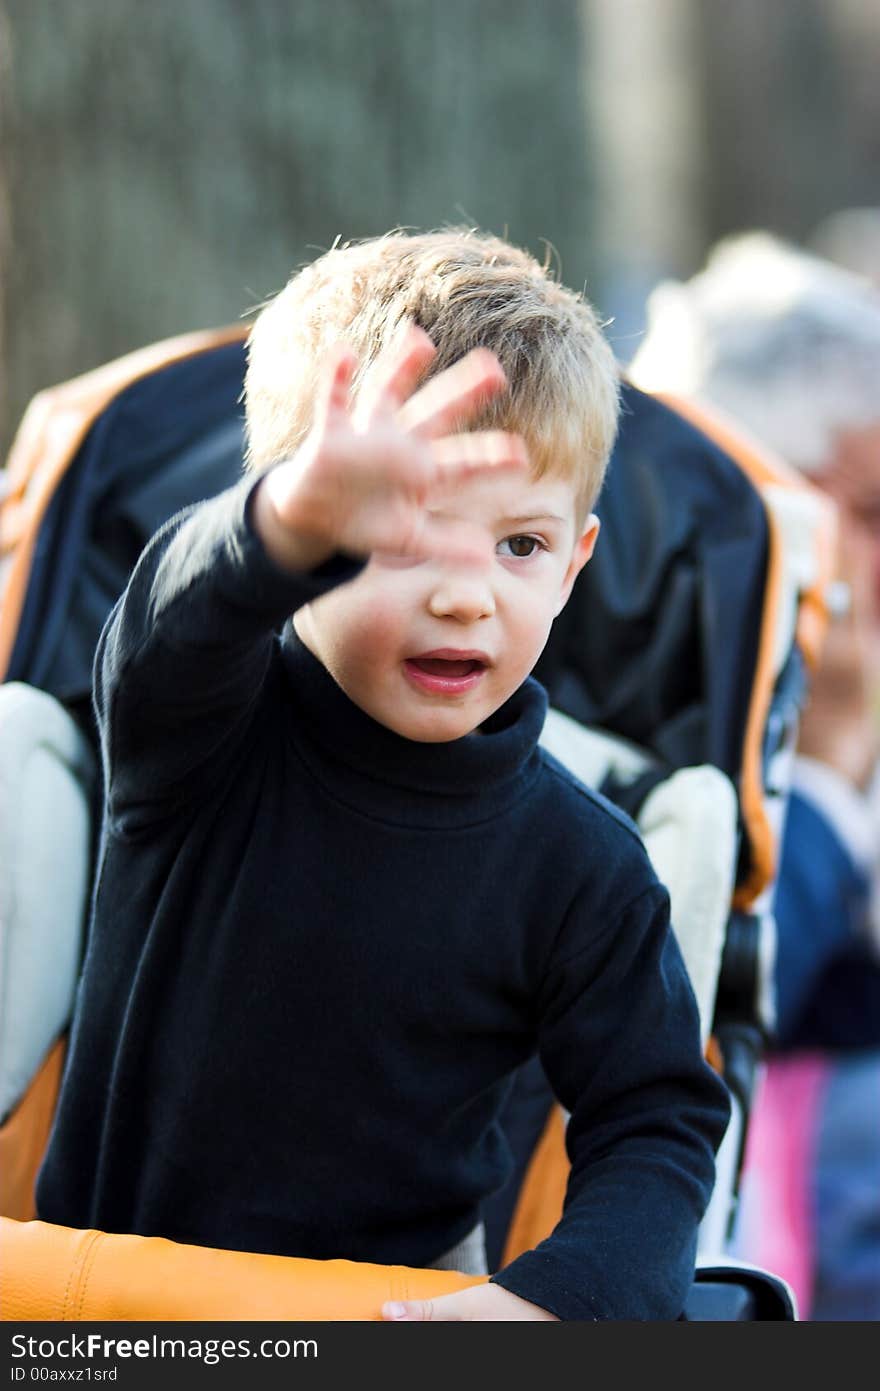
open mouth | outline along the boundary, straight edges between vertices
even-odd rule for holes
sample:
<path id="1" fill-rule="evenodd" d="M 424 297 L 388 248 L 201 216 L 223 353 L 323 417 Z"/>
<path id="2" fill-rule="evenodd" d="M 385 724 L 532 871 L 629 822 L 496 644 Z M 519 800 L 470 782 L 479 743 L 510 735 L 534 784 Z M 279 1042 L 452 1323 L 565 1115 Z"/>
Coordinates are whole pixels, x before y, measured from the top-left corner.
<path id="1" fill-rule="evenodd" d="M 404 660 L 404 669 L 411 682 L 421 689 L 440 694 L 456 694 L 470 689 L 478 683 L 486 669 L 486 663 L 478 658 L 423 656 Z"/>

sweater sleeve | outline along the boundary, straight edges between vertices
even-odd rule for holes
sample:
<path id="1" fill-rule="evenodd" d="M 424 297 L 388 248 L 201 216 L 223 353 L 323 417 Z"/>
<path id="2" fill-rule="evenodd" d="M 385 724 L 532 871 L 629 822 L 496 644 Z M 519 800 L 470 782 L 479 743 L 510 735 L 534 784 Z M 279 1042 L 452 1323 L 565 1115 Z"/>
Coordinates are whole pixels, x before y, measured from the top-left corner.
<path id="1" fill-rule="evenodd" d="M 553 962 L 545 978 L 540 1010 L 539 1053 L 553 1091 L 570 1114 L 566 1138 L 571 1167 L 563 1214 L 549 1237 L 492 1277 L 495 1282 L 565 1320 L 665 1320 L 679 1317 L 693 1277 L 698 1229 L 714 1183 L 714 1157 L 730 1116 L 727 1089 L 702 1058 L 697 1007 L 678 946 L 670 929 L 667 892 L 656 882 L 633 901 L 613 924 L 575 956 Z M 590 914 L 582 898 L 574 903 L 572 914 Z M 573 941 L 567 929 L 559 937 Z"/>
<path id="2" fill-rule="evenodd" d="M 260 479 L 247 478 L 209 501 L 186 509 L 169 520 L 149 542 L 100 636 L 95 660 L 94 689 L 111 820 L 125 819 L 130 828 L 149 820 L 169 802 L 198 793 L 211 769 L 229 758 L 245 735 L 269 670 L 277 630 L 299 606 L 357 573 L 361 562 L 338 555 L 310 573 L 285 572 L 269 556 L 252 523 L 252 504 Z"/>

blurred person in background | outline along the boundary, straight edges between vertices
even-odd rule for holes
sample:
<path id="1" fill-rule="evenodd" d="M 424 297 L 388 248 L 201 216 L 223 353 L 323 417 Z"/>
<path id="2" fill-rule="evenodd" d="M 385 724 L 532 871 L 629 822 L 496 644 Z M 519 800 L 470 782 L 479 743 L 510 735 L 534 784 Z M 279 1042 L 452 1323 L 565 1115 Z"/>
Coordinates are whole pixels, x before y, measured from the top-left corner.
<path id="1" fill-rule="evenodd" d="M 649 298 L 647 335 L 627 371 L 638 387 L 678 393 L 720 410 L 833 497 L 839 513 L 839 599 L 801 723 L 774 907 L 777 925 L 776 1030 L 751 1121 L 735 1240 L 738 1255 L 786 1276 L 796 1291 L 801 1318 L 880 1319 L 880 777 L 878 773 L 880 690 L 880 290 L 872 282 L 759 231 L 725 239 L 711 253 L 705 269 L 686 283 L 663 282 Z"/>
<path id="2" fill-rule="evenodd" d="M 821 221 L 808 240 L 807 249 L 817 256 L 822 257 L 880 286 L 880 207 L 851 207 L 836 210 Z"/>

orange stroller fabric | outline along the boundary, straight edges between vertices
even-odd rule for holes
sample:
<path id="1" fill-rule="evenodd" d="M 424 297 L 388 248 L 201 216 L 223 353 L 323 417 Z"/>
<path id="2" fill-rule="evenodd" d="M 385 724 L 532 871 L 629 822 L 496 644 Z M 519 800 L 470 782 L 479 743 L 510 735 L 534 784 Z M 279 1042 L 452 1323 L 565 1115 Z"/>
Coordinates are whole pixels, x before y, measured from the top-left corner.
<path id="1" fill-rule="evenodd" d="M 26 1222 L 36 1215 L 34 1188 L 36 1177 L 46 1146 L 59 1090 L 66 1043 L 61 1038 L 51 1050 L 21 1101 L 0 1129 L 0 1215 Z"/>

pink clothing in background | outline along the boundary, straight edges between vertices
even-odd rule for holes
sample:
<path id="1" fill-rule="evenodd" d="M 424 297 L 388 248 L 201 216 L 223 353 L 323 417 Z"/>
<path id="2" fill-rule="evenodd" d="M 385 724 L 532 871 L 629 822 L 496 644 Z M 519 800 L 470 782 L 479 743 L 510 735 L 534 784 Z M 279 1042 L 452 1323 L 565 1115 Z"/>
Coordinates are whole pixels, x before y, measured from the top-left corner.
<path id="1" fill-rule="evenodd" d="M 813 1172 L 822 1099 L 830 1068 L 822 1054 L 805 1053 L 782 1058 L 769 1058 L 757 1089 L 748 1130 L 734 1242 L 735 1256 L 782 1276 L 795 1292 L 799 1319 L 809 1319 L 815 1260 L 815 1228 L 811 1176 Z"/>

